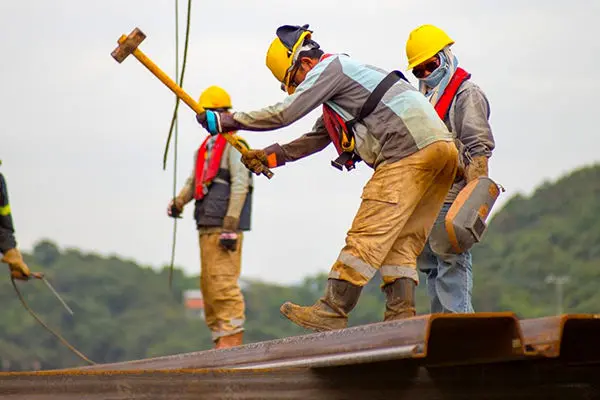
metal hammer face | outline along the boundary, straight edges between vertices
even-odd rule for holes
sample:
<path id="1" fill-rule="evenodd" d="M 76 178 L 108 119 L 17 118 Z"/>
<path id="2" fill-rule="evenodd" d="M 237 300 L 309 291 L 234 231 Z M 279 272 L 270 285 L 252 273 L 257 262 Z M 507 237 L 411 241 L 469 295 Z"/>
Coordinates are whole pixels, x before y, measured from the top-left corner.
<path id="1" fill-rule="evenodd" d="M 146 36 L 140 29 L 136 27 L 128 36 L 122 35 L 118 41 L 119 44 L 111 54 L 114 59 L 119 63 L 120 63 L 131 54 L 134 52 L 134 51 L 146 37 Z"/>

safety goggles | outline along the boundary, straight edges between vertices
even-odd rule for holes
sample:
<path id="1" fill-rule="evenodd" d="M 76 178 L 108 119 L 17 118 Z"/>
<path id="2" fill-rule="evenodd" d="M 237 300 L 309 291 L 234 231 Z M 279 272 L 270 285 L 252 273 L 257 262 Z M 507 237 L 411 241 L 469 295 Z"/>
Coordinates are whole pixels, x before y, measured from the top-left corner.
<path id="1" fill-rule="evenodd" d="M 413 68 L 412 72 L 415 77 L 419 79 L 423 78 L 427 72 L 431 73 L 437 69 L 441 64 L 439 56 L 436 55 L 434 58 L 419 65 Z"/>
<path id="2" fill-rule="evenodd" d="M 292 94 L 297 86 L 297 85 L 295 81 L 295 77 L 299 68 L 299 66 L 293 66 L 290 71 L 289 69 L 286 73 L 286 74 L 284 78 L 284 82 L 288 82 L 288 84 L 282 83 L 281 85 L 281 89 L 289 94 Z M 288 81 L 287 77 L 291 72 L 291 75 Z M 289 89 L 291 89 L 291 93 L 290 91 Z"/>

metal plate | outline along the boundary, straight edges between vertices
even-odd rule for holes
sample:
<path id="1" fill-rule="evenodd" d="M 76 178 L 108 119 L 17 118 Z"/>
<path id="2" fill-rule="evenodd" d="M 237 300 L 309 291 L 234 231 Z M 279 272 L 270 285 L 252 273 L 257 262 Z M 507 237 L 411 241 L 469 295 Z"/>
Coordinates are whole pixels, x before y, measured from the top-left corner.
<path id="1" fill-rule="evenodd" d="M 473 314 L 437 314 L 252 344 L 230 349 L 214 350 L 129 362 L 33 373 L 0 373 L 0 397 L 4 400 L 29 399 L 43 400 L 58 399 L 198 399 L 363 399 L 552 399 L 599 398 L 600 350 L 596 343 L 600 333 L 600 319 L 598 315 L 567 315 L 518 321 L 513 313 L 477 313 Z"/>
<path id="2" fill-rule="evenodd" d="M 258 365 L 280 364 L 284 365 L 304 359 L 350 353 L 358 353 L 378 349 L 378 356 L 371 357 L 371 362 L 391 358 L 384 349 L 398 352 L 398 358 L 414 357 L 424 359 L 427 364 L 464 363 L 476 363 L 494 360 L 509 360 L 523 355 L 519 322 L 514 313 L 500 313 L 450 314 L 434 314 L 396 321 L 377 323 L 333 331 L 324 332 L 250 344 L 231 349 L 213 350 L 119 363 L 98 365 L 78 368 L 80 370 L 110 370 L 250 367 Z M 409 354 L 400 355 L 398 347 L 413 346 Z"/>
<path id="3" fill-rule="evenodd" d="M 597 340 L 600 336 L 600 314 L 572 314 L 524 320 L 520 323 L 524 338 L 524 342 L 527 354 L 560 359 L 571 362 L 600 362 L 600 347 Z"/>

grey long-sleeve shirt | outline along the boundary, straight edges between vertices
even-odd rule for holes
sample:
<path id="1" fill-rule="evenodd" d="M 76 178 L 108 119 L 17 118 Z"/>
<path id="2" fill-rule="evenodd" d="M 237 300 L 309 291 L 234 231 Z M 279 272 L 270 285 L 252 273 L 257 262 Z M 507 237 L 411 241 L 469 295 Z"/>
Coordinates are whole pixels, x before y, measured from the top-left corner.
<path id="1" fill-rule="evenodd" d="M 495 147 L 495 142 L 489 122 L 490 110 L 488 99 L 482 90 L 475 84 L 468 79 L 460 87 L 451 106 L 447 116 L 444 121 L 448 128 L 456 139 L 461 143 L 461 152 L 468 154 L 465 158 L 472 157 L 483 156 L 490 158 Z M 452 187 L 445 201 L 451 203 L 466 184 L 464 179 L 455 183 Z"/>
<path id="2" fill-rule="evenodd" d="M 288 96 L 280 103 L 250 112 L 235 112 L 232 117 L 246 130 L 260 131 L 277 129 L 291 124 L 322 104 L 327 104 L 346 121 L 353 119 L 377 85 L 386 77 L 388 71 L 356 61 L 345 55 L 337 54 L 323 59 L 308 72 L 305 79 L 297 88 L 294 94 Z M 356 153 L 371 167 L 376 168 L 381 165 L 398 161 L 437 141 L 452 141 L 452 136 L 431 105 L 424 96 L 406 81 L 400 80 L 388 90 L 370 115 L 355 126 Z M 302 141 L 297 143 L 304 149 L 299 152 L 304 156 L 323 149 L 326 145 L 326 132 L 321 120 L 317 120 L 312 132 L 304 136 Z"/>

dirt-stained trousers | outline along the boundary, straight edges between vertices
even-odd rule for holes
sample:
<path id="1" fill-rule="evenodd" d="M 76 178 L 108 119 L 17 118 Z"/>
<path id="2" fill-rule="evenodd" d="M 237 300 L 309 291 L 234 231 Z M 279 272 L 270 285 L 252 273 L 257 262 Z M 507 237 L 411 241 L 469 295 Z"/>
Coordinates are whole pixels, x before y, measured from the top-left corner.
<path id="1" fill-rule="evenodd" d="M 238 241 L 236 250 L 232 252 L 221 247 L 219 243 L 220 232 L 199 232 L 199 240 L 201 263 L 200 286 L 204 302 L 206 323 L 211 331 L 213 342 L 221 337 L 235 334 L 244 331 L 245 311 L 244 299 L 238 281 L 241 270 L 241 253 L 243 237 L 243 233 L 238 231 Z"/>
<path id="2" fill-rule="evenodd" d="M 418 283 L 418 274 L 416 268 L 417 256 L 421 253 L 444 200 L 456 176 L 458 165 L 458 150 L 452 141 L 438 141 L 399 161 L 378 167 L 363 189 L 361 204 L 346 238 L 346 244 L 341 251 L 329 274 L 330 278 L 345 280 L 355 285 L 364 286 L 379 270 L 382 276 L 384 285 L 401 278 L 409 278 Z"/>

